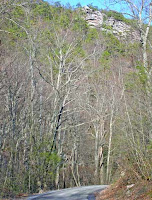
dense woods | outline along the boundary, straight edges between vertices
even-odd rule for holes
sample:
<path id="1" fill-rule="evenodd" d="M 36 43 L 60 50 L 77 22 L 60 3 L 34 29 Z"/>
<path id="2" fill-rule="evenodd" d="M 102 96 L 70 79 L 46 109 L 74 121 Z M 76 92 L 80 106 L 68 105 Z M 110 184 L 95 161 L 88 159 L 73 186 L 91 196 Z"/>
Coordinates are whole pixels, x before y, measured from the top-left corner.
<path id="1" fill-rule="evenodd" d="M 152 69 L 152 47 L 151 8 L 150 4 L 142 5 L 143 10 L 138 11 L 140 7 L 129 0 L 124 1 L 132 7 L 132 19 L 127 19 L 119 13 L 106 10 L 104 12 L 108 17 L 112 16 L 129 24 L 140 33 L 141 40 L 119 39 L 112 33 L 89 27 L 84 18 L 84 14 L 80 5 L 73 9 L 70 5 L 62 6 L 57 2 L 51 5 L 44 1 L 0 0 L 0 114 L 0 197 L 13 197 L 21 193 L 34 193 L 53 189 L 96 184 L 109 184 L 114 182 L 123 174 L 133 180 L 145 180 L 150 181 L 152 177 L 152 81 L 151 77 Z M 145 21 L 142 16 L 146 17 Z"/>

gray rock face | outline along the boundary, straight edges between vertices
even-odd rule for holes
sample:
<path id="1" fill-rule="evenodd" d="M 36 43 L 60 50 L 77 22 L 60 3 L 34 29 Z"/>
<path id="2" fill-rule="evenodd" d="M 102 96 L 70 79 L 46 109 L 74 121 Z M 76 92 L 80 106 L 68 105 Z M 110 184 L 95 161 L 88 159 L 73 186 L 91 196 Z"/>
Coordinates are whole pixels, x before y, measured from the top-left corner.
<path id="1" fill-rule="evenodd" d="M 85 19 L 91 27 L 100 29 L 103 31 L 111 32 L 111 33 L 115 34 L 115 36 L 119 39 L 128 39 L 132 41 L 139 41 L 140 39 L 140 35 L 138 31 L 134 29 L 129 25 L 122 21 L 116 20 L 115 18 L 111 17 L 108 18 L 105 14 L 100 12 L 101 11 L 95 11 L 87 6 L 85 6 L 84 8 L 83 6 L 83 11 L 85 14 Z M 107 19 L 105 22 L 104 19 L 104 15 Z M 106 28 L 106 26 L 108 27 L 112 27 L 110 29 Z"/>
<path id="2" fill-rule="evenodd" d="M 93 27 L 100 28 L 102 26 L 103 22 L 103 14 L 99 11 L 94 11 L 87 6 L 83 7 L 83 10 L 85 13 L 86 14 L 85 19 L 88 23 L 89 25 Z"/>
<path id="3" fill-rule="evenodd" d="M 120 38 L 125 39 L 127 38 L 133 41 L 138 40 L 140 40 L 140 36 L 139 32 L 135 30 L 129 25 L 122 21 L 119 21 L 115 19 L 112 17 L 109 18 L 104 22 L 106 25 L 111 27 L 112 28 L 112 32 L 120 39 Z"/>

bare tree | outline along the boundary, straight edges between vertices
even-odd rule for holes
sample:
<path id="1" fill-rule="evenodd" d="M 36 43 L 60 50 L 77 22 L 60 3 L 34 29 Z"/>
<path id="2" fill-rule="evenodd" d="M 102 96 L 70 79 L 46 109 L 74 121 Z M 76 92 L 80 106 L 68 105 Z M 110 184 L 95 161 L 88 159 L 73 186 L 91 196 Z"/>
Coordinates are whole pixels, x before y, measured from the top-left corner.
<path id="1" fill-rule="evenodd" d="M 133 19 L 135 19 L 136 26 L 140 33 L 141 40 L 140 41 L 142 47 L 143 53 L 143 65 L 147 73 L 150 77 L 151 71 L 151 69 L 149 65 L 148 64 L 147 53 L 147 49 L 149 32 L 152 20 L 152 4 L 151 0 L 139 0 L 141 1 L 125 0 L 121 1 L 117 0 L 113 0 L 109 2 L 113 3 L 120 4 L 122 11 L 123 14 L 127 15 Z"/>

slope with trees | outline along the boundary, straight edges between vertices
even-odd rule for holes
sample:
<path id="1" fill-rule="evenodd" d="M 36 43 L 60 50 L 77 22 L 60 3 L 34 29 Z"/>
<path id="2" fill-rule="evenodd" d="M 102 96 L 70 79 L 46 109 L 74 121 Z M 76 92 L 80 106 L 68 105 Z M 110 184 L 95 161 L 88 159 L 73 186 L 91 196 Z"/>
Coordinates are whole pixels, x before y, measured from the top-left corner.
<path id="1" fill-rule="evenodd" d="M 96 184 L 108 184 L 118 180 L 122 172 L 132 174 L 132 181 L 139 180 L 146 180 L 151 181 L 152 159 L 151 118 L 151 67 L 152 61 L 150 55 L 152 51 L 150 34 L 152 25 L 142 23 L 146 39 L 146 45 L 137 41 L 127 43 L 120 40 L 112 33 L 89 27 L 83 16 L 83 12 L 79 4 L 79 9 L 73 9 L 70 5 L 64 6 L 57 2 L 51 5 L 43 1 L 6 0 L 0 2 L 0 14 L 1 18 L 0 25 L 0 95 L 1 111 L 0 124 L 0 192 L 1 197 L 13 197 L 22 193 L 35 193 L 53 189 Z"/>

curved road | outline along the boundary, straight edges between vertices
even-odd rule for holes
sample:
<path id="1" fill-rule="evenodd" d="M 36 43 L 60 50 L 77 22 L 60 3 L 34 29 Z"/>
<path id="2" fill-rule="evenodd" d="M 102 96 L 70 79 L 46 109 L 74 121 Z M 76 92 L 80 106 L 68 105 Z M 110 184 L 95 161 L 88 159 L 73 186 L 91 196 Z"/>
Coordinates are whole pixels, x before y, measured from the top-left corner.
<path id="1" fill-rule="evenodd" d="M 27 198 L 27 200 L 95 200 L 94 192 L 98 192 L 106 188 L 108 186 L 104 185 L 94 185 L 92 186 L 87 186 L 71 188 L 66 189 L 58 190 L 51 191 L 43 194 L 35 195 L 32 196 Z"/>

